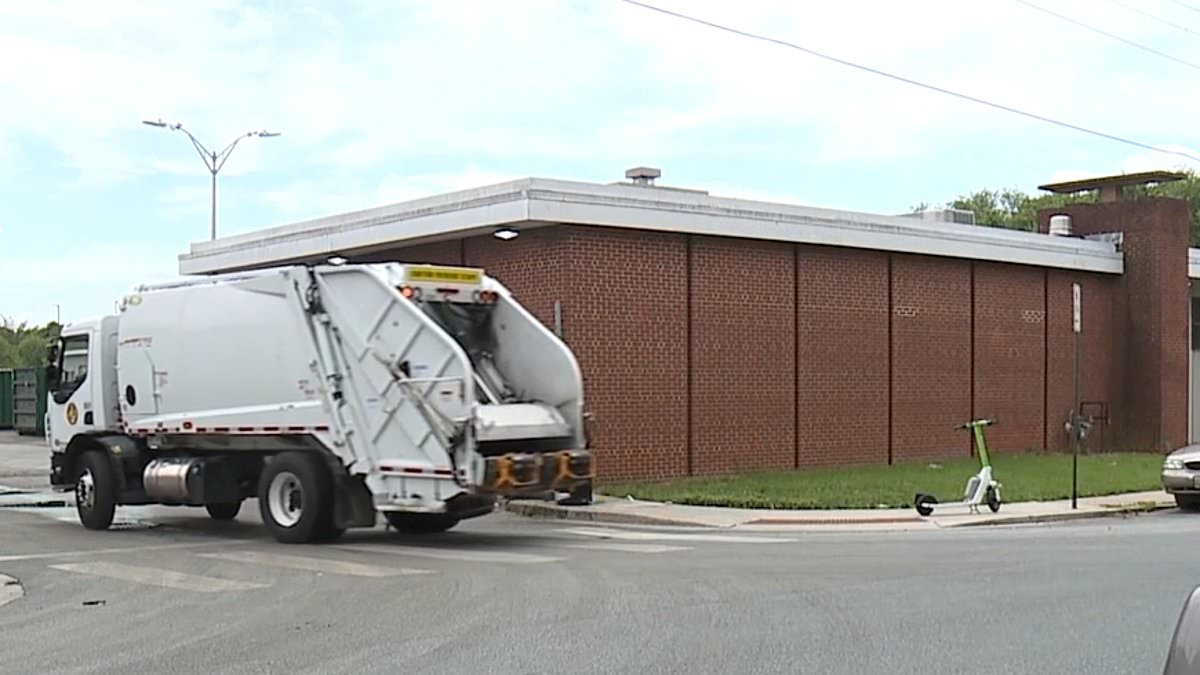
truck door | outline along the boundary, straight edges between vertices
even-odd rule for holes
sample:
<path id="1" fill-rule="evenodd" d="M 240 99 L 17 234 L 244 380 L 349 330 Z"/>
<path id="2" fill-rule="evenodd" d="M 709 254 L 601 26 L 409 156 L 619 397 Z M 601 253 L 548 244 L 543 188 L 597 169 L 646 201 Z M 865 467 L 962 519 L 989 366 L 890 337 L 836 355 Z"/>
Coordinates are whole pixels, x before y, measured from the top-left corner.
<path id="1" fill-rule="evenodd" d="M 75 434 L 88 432 L 95 426 L 94 393 L 93 381 L 100 378 L 96 376 L 89 377 L 90 356 L 92 337 L 90 332 L 63 336 L 59 341 L 56 361 L 50 371 L 48 416 L 49 420 L 48 430 L 52 447 L 58 449 L 64 447 Z"/>

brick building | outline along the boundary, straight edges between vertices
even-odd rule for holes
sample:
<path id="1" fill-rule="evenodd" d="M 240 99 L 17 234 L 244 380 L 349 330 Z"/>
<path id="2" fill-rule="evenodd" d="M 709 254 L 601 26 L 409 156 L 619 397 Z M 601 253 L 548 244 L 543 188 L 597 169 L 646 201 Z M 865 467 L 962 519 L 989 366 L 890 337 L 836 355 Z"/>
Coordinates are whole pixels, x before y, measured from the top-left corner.
<path id="1" fill-rule="evenodd" d="M 194 244 L 179 260 L 183 274 L 203 274 L 341 256 L 354 261 L 396 260 L 484 267 L 572 346 L 582 365 L 601 479 L 654 478 L 776 468 L 968 456 L 970 438 L 953 426 L 977 415 L 999 419 L 988 439 L 999 452 L 1068 446 L 1064 424 L 1074 405 L 1072 283 L 1082 287 L 1082 401 L 1097 421 L 1087 445 L 1164 451 L 1189 441 L 1193 426 L 1190 279 L 1200 277 L 1200 251 L 1188 251 L 1189 213 L 1185 202 L 1163 199 L 1121 200 L 1120 185 L 1172 179 L 1161 173 L 1046 188 L 1101 191 L 1101 201 L 1040 214 L 1042 233 L 1019 232 L 910 216 L 888 216 L 714 197 L 701 191 L 655 186 L 657 172 L 633 171 L 632 182 L 605 185 L 530 178 Z M 1049 233 L 1050 215 L 1069 214 L 1071 233 Z"/>

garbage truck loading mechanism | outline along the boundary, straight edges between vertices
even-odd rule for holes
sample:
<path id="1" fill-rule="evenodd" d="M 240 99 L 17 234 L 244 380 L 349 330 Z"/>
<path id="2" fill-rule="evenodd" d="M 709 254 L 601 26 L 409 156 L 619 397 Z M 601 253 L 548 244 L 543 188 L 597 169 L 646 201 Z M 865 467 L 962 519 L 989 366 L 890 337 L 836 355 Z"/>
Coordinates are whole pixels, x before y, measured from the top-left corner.
<path id="1" fill-rule="evenodd" d="M 399 531 L 443 531 L 463 519 L 489 514 L 499 499 L 567 494 L 567 503 L 590 502 L 593 462 L 586 442 L 582 379 L 576 359 L 566 345 L 519 304 L 504 286 L 480 269 L 387 263 L 283 267 L 140 288 L 124 300 L 118 315 L 65 327 L 51 359 L 47 436 L 51 451 L 51 483 L 74 487 L 80 521 L 90 529 L 107 529 L 119 504 L 202 505 L 216 519 L 235 518 L 243 500 L 256 496 L 264 523 L 281 542 L 333 540 L 349 527 L 374 527 L 379 512 Z"/>

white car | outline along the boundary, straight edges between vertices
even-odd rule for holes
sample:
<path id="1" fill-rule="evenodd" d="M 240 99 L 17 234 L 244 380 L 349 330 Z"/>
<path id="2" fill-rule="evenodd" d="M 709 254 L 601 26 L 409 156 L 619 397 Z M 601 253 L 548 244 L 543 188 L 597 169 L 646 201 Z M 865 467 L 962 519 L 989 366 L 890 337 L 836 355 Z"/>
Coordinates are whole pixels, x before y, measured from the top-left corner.
<path id="1" fill-rule="evenodd" d="M 1200 509 L 1200 444 L 1183 447 L 1169 454 L 1164 460 L 1161 471 L 1161 482 L 1165 491 L 1173 495 L 1179 507 L 1183 509 Z"/>

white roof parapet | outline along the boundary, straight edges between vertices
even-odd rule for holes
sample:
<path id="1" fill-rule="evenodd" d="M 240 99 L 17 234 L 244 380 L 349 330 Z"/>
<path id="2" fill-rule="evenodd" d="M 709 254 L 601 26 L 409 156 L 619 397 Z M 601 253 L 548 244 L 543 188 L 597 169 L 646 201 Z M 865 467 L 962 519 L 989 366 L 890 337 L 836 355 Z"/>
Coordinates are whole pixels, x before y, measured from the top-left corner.
<path id="1" fill-rule="evenodd" d="M 630 184 L 607 185 L 538 178 L 520 180 L 282 226 L 192 245 L 189 253 L 180 256 L 181 274 L 206 274 L 370 251 L 405 243 L 415 244 L 442 238 L 485 233 L 499 225 L 525 223 L 527 228 L 550 224 L 574 224 L 746 238 L 953 257 L 1118 274 L 1123 272 L 1123 258 L 1112 242 L 924 220 L 908 216 L 891 216 L 730 198 Z"/>

